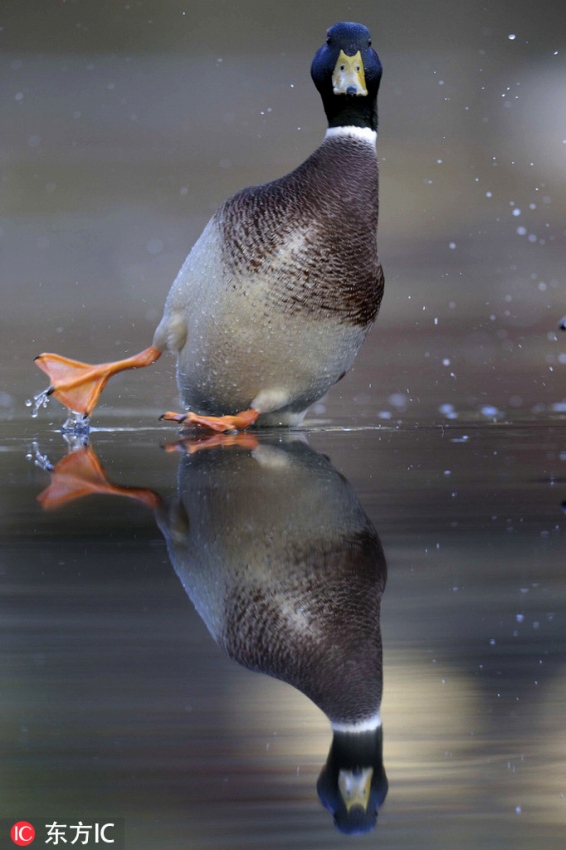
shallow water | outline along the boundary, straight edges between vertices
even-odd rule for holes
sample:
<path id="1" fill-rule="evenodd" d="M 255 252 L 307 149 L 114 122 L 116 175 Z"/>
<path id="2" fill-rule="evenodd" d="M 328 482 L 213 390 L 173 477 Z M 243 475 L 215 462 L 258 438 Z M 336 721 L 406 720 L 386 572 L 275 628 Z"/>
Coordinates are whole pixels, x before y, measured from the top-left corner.
<path id="1" fill-rule="evenodd" d="M 110 487 L 138 488 L 145 502 L 110 493 L 83 496 L 48 510 L 36 500 L 55 477 L 44 467 L 56 465 L 69 451 L 60 433 L 18 421 L 4 427 L 1 445 L 5 469 L 2 576 L 3 595 L 2 815 L 41 819 L 125 820 L 127 848 L 342 846 L 346 842 L 317 798 L 316 785 L 333 737 L 326 716 L 291 685 L 248 670 L 228 658 L 212 638 L 176 574 L 189 586 L 191 572 L 200 580 L 217 589 L 225 579 L 214 552 L 230 553 L 230 563 L 255 563 L 246 546 L 269 533 L 273 561 L 259 566 L 268 577 L 282 570 L 279 541 L 294 522 L 305 545 L 305 563 L 316 561 L 321 539 L 369 520 L 379 535 L 389 570 L 380 619 L 383 647 L 383 764 L 390 785 L 375 831 L 358 843 L 403 848 L 474 847 L 557 848 L 565 824 L 563 723 L 566 592 L 562 501 L 566 498 L 566 461 L 563 418 L 554 421 L 433 427 L 396 426 L 348 430 L 315 425 L 289 437 L 259 434 L 255 445 L 208 447 L 189 455 L 164 428 L 129 431 L 127 422 L 91 433 L 91 443 Z M 306 477 L 295 478 L 296 453 L 308 459 Z M 200 598 L 201 613 L 217 604 Z M 340 644 L 343 624 L 330 641 Z"/>

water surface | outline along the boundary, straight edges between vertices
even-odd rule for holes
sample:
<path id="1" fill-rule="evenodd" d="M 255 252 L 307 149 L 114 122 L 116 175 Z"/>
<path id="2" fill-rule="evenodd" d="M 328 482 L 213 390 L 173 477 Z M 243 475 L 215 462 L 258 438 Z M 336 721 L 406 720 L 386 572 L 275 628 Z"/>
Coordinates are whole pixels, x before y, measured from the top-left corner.
<path id="1" fill-rule="evenodd" d="M 65 818 L 125 817 L 128 847 L 343 847 L 345 842 L 317 797 L 316 785 L 332 741 L 330 722 L 316 706 L 290 685 L 236 664 L 215 643 L 176 575 L 151 503 L 116 495 L 88 495 L 47 511 L 36 500 L 52 479 L 32 458 L 47 455 L 53 465 L 68 453 L 62 436 L 15 423 L 4 428 L 1 447 L 5 464 L 2 577 L 4 602 L 2 742 L 2 812 Z M 317 426 L 293 435 L 326 478 L 303 485 L 313 506 L 306 543 L 323 528 L 340 480 L 343 516 L 365 516 L 377 533 L 389 568 L 380 621 L 383 646 L 383 762 L 390 786 L 375 831 L 358 842 L 393 847 L 533 847 L 557 848 L 565 821 L 563 740 L 565 612 L 563 509 L 566 487 L 563 420 L 418 428 L 410 425 L 357 430 Z M 194 461 L 220 467 L 215 486 L 239 473 L 238 487 L 254 475 L 235 470 L 230 452 L 257 466 L 257 447 L 220 446 L 205 449 L 192 458 L 183 451 L 163 449 L 176 442 L 174 433 L 161 428 L 132 431 L 125 427 L 91 433 L 91 445 L 113 486 L 154 491 L 170 513 L 184 487 L 194 514 L 204 490 Z M 259 435 L 258 446 L 285 455 L 284 437 Z M 282 465 L 272 459 L 261 466 L 266 481 L 278 481 Z M 228 526 L 221 513 L 211 546 Z M 262 525 L 256 509 L 248 520 Z M 291 503 L 302 494 L 288 491 Z"/>

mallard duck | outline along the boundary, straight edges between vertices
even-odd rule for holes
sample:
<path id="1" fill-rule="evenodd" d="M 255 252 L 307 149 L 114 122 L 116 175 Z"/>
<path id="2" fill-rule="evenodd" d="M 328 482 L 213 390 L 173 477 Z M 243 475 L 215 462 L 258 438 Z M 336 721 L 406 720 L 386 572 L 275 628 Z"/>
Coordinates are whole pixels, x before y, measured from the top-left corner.
<path id="1" fill-rule="evenodd" d="M 120 371 L 152 365 L 167 348 L 176 355 L 178 386 L 188 413 L 166 413 L 162 418 L 222 431 L 243 429 L 256 422 L 261 425 L 299 425 L 309 406 L 323 396 L 348 370 L 377 315 L 383 292 L 384 280 L 377 249 L 378 201 L 378 169 L 375 145 L 377 134 L 377 96 L 382 67 L 366 27 L 357 23 L 338 23 L 328 30 L 326 41 L 314 56 L 310 72 L 326 112 L 328 127 L 323 142 L 304 163 L 287 175 L 268 184 L 244 189 L 227 200 L 216 212 L 193 247 L 172 286 L 151 346 L 125 360 L 93 366 L 46 353 L 35 359 L 52 383 L 37 401 L 52 395 L 68 408 L 88 418 L 110 376 Z"/>

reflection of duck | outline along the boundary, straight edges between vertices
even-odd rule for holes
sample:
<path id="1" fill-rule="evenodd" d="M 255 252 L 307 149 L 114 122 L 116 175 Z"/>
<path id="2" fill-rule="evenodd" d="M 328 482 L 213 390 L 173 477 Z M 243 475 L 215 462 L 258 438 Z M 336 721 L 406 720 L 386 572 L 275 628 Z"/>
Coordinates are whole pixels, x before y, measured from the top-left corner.
<path id="1" fill-rule="evenodd" d="M 322 48 L 315 55 L 310 73 L 321 96 L 330 127 L 320 147 L 292 173 L 271 183 L 242 190 L 227 201 L 212 218 L 186 260 L 171 289 L 151 347 L 125 360 L 93 366 L 44 353 L 35 361 L 51 380 L 51 387 L 35 401 L 41 405 L 51 393 L 74 412 L 90 415 L 107 380 L 118 371 L 152 365 L 167 347 L 177 356 L 178 383 L 189 414 L 166 414 L 166 418 L 204 425 L 218 431 L 245 428 L 259 418 L 260 424 L 297 424 L 307 409 L 348 371 L 379 309 L 383 288 L 383 276 L 376 245 L 378 214 L 378 172 L 375 148 L 377 125 L 377 95 L 382 69 L 367 28 L 357 23 L 340 23 L 332 27 Z"/>
<path id="2" fill-rule="evenodd" d="M 249 668 L 285 681 L 306 694 L 328 716 L 334 731 L 333 746 L 318 786 L 322 802 L 334 813 L 337 826 L 346 831 L 365 831 L 375 824 L 378 808 L 387 793 L 387 782 L 382 764 L 380 706 L 382 694 L 382 653 L 380 623 L 380 603 L 386 580 L 386 564 L 378 536 L 348 482 L 333 467 L 328 460 L 301 441 L 262 443 L 252 452 L 235 446 L 228 451 L 202 451 L 184 457 L 180 465 L 177 502 L 157 516 L 178 576 L 212 635 L 232 659 Z"/>
<path id="3" fill-rule="evenodd" d="M 380 709 L 382 694 L 382 657 L 380 603 L 386 580 L 386 563 L 378 536 L 349 484 L 324 457 L 301 440 L 267 441 L 251 435 L 217 436 L 193 445 L 180 462 L 177 497 L 167 505 L 153 491 L 111 486 L 91 448 L 72 453 L 54 468 L 51 485 L 39 498 L 44 507 L 56 507 L 66 501 L 94 492 L 134 497 L 155 510 L 174 567 L 188 595 L 213 636 L 230 657 L 247 668 L 265 673 L 288 683 L 307 695 L 329 717 L 334 735 L 329 757 L 317 783 L 320 800 L 333 814 L 337 827 L 346 832 L 363 832 L 373 828 L 388 788 L 383 766 Z"/>

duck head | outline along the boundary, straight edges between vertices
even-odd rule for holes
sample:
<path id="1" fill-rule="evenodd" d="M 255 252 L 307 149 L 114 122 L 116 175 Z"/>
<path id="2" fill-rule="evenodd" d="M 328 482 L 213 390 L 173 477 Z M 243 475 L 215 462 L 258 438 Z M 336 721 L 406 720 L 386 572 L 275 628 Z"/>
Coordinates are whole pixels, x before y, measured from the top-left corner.
<path id="1" fill-rule="evenodd" d="M 377 95 L 382 73 L 382 66 L 378 56 L 373 48 L 369 30 L 363 24 L 342 22 L 334 25 L 328 30 L 326 42 L 316 53 L 311 66 L 311 76 L 321 96 L 330 127 L 353 126 L 377 130 Z"/>

